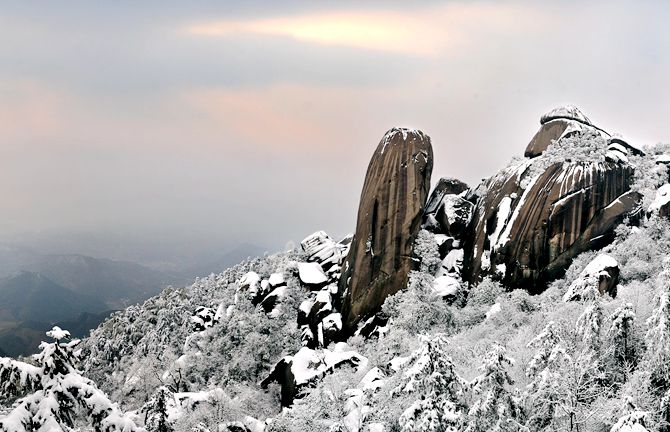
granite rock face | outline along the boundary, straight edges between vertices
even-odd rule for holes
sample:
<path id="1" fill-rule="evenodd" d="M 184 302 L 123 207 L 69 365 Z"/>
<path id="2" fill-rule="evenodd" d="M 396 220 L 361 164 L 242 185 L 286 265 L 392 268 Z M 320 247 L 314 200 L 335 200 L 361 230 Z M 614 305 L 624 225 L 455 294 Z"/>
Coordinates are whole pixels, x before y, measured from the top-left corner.
<path id="1" fill-rule="evenodd" d="M 492 275 L 502 280 L 507 286 L 525 288 L 532 292 L 539 292 L 546 288 L 547 282 L 561 276 L 576 256 L 583 252 L 600 248 L 614 239 L 614 228 L 628 216 L 637 214 L 640 210 L 640 194 L 630 191 L 634 170 L 627 160 L 628 150 L 622 146 L 608 146 L 601 134 L 606 151 L 603 157 L 590 160 L 572 159 L 570 153 L 563 159 L 549 159 L 542 155 L 532 159 L 525 159 L 492 177 L 478 188 L 468 193 L 467 199 L 476 204 L 475 214 L 464 247 L 464 276 L 470 282 L 475 282 L 485 275 Z M 561 120 L 556 115 L 542 117 L 549 122 Z M 580 125 L 587 118 L 581 114 Z"/>
<path id="2" fill-rule="evenodd" d="M 344 329 L 350 332 L 359 320 L 377 312 L 387 297 L 406 287 L 408 272 L 415 266 L 412 256 L 412 246 L 421 227 L 421 221 L 429 191 L 433 162 L 433 153 L 430 138 L 420 131 L 395 128 L 387 132 L 379 144 L 369 164 L 360 200 L 356 230 L 340 281 L 339 289 L 342 300 L 342 312 Z"/>

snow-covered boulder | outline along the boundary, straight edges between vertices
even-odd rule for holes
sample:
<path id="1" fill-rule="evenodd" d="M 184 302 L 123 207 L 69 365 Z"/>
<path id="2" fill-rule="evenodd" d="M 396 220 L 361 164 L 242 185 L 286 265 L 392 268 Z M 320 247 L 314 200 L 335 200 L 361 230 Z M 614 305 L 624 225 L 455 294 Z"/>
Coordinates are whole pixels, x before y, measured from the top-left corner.
<path id="1" fill-rule="evenodd" d="M 436 277 L 444 276 L 448 274 L 459 275 L 461 274 L 463 263 L 464 253 L 463 249 L 453 249 L 449 251 L 443 260 L 440 267 L 437 272 Z"/>
<path id="2" fill-rule="evenodd" d="M 485 317 L 487 320 L 491 318 L 501 312 L 501 305 L 500 303 L 496 303 L 491 306 L 487 312 L 486 311 Z"/>
<path id="3" fill-rule="evenodd" d="M 339 242 L 335 241 L 323 231 L 318 231 L 305 238 L 301 243 L 302 248 L 308 256 L 308 261 L 318 263 L 326 273 L 334 279 L 339 278 L 341 267 L 348 253 L 352 237 L 351 235 L 347 236 Z"/>
<path id="4" fill-rule="evenodd" d="M 558 119 L 565 119 L 574 120 L 588 125 L 592 125 L 592 124 L 588 117 L 577 107 L 573 105 L 567 104 L 553 109 L 545 114 L 541 116 L 540 123 L 545 124 L 551 121 Z"/>
<path id="5" fill-rule="evenodd" d="M 460 289 L 460 282 L 456 278 L 446 275 L 435 278 L 432 288 L 433 292 L 441 297 L 446 299 L 455 297 Z"/>
<path id="6" fill-rule="evenodd" d="M 316 348 L 325 346 L 330 342 L 336 339 L 342 328 L 342 322 L 341 315 L 337 312 L 335 312 L 332 303 L 332 292 L 326 287 L 302 302 L 299 308 L 297 322 L 302 332 L 302 345 L 311 348 Z"/>
<path id="7" fill-rule="evenodd" d="M 251 271 L 247 273 L 238 281 L 239 289 L 243 291 L 247 291 L 250 297 L 253 298 L 257 296 L 259 292 L 260 288 L 261 277 L 255 272 Z"/>
<path id="8" fill-rule="evenodd" d="M 315 350 L 305 347 L 301 348 L 295 355 L 285 357 L 277 363 L 268 377 L 261 382 L 261 386 L 265 388 L 272 382 L 278 382 L 281 386 L 281 401 L 283 406 L 290 406 L 299 395 L 302 388 L 319 380 L 327 373 L 345 364 L 349 364 L 357 368 L 364 368 L 367 364 L 367 359 L 354 351 L 348 349 L 347 345 L 343 343 L 335 344 L 335 350 Z"/>
<path id="9" fill-rule="evenodd" d="M 328 277 L 324 273 L 322 268 L 319 264 L 315 262 L 309 263 L 298 263 L 299 278 L 302 283 L 311 289 L 317 289 L 328 283 Z"/>
<path id="10" fill-rule="evenodd" d="M 654 200 L 649 207 L 648 210 L 651 213 L 655 213 L 660 216 L 665 217 L 670 216 L 670 184 L 665 184 L 657 190 L 656 195 Z"/>
<path id="11" fill-rule="evenodd" d="M 194 327 L 194 331 L 202 331 L 212 326 L 218 322 L 220 318 L 217 313 L 217 311 L 213 309 L 208 307 L 201 306 L 196 309 L 194 314 L 190 320 Z"/>
<path id="12" fill-rule="evenodd" d="M 275 310 L 277 306 L 288 294 L 288 288 L 284 285 L 276 288 L 266 295 L 260 303 L 260 305 L 267 314 L 271 314 Z"/>
<path id="13" fill-rule="evenodd" d="M 286 284 L 283 273 L 274 273 L 269 276 L 268 282 L 271 288 L 276 288 L 281 286 L 285 286 Z"/>
<path id="14" fill-rule="evenodd" d="M 597 295 L 603 295 L 607 292 L 612 298 L 616 296 L 617 285 L 620 272 L 618 262 L 612 257 L 606 254 L 600 254 L 590 262 L 575 280 L 571 284 L 563 297 L 564 302 L 573 301 L 578 301 L 593 298 Z"/>

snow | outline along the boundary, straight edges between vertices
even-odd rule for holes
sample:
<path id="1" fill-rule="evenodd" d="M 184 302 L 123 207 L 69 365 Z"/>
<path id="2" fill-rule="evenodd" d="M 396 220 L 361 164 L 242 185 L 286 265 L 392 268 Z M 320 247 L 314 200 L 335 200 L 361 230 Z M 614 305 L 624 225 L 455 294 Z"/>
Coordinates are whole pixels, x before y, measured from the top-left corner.
<path id="1" fill-rule="evenodd" d="M 582 272 L 581 275 L 594 275 L 599 274 L 607 268 L 614 267 L 618 267 L 618 262 L 614 258 L 609 255 L 604 254 L 600 254 L 589 263 Z"/>
<path id="2" fill-rule="evenodd" d="M 328 280 L 327 276 L 324 273 L 320 265 L 317 263 L 311 262 L 313 263 L 299 263 L 298 265 L 299 277 L 302 283 L 309 285 L 320 285 L 326 283 Z"/>
<path id="3" fill-rule="evenodd" d="M 563 301 L 565 302 L 592 297 L 597 291 L 600 276 L 610 277 L 606 269 L 618 267 L 618 262 L 612 256 L 605 254 L 600 254 L 589 263 L 579 275 L 571 284 L 563 297 Z"/>
<path id="4" fill-rule="evenodd" d="M 282 273 L 273 273 L 269 278 L 269 282 L 270 286 L 275 287 L 285 284 L 285 282 L 284 277 Z"/>
<path id="5" fill-rule="evenodd" d="M 450 273 L 455 273 L 460 274 L 462 266 L 464 255 L 463 249 L 452 249 L 447 255 L 442 262 L 441 266 L 436 275 L 436 277 L 444 276 Z"/>
<path id="6" fill-rule="evenodd" d="M 573 105 L 564 105 L 553 109 L 547 113 L 541 116 L 540 124 L 544 124 L 552 120 L 559 118 L 565 118 L 574 120 L 590 125 L 592 125 L 591 121 L 586 116 L 580 109 Z"/>
<path id="7" fill-rule="evenodd" d="M 623 153 L 619 151 L 612 150 L 608 150 L 606 154 L 606 159 L 607 159 L 613 162 L 623 163 L 627 163 L 628 161 L 628 157 Z"/>
<path id="8" fill-rule="evenodd" d="M 54 326 L 51 331 L 46 331 L 46 335 L 56 340 L 57 341 L 59 341 L 63 339 L 68 339 L 71 337 L 70 332 L 66 330 L 62 330 L 59 326 Z"/>
<path id="9" fill-rule="evenodd" d="M 298 386 L 307 384 L 313 380 L 319 378 L 342 363 L 350 361 L 360 368 L 367 366 L 367 359 L 354 351 L 342 351 L 344 348 L 338 343 L 334 351 L 324 349 L 320 352 L 303 346 L 294 356 L 290 356 L 283 358 L 286 362 L 291 361 L 291 370 L 294 376 L 295 382 Z M 348 345 L 344 344 L 345 348 Z"/>
<path id="10" fill-rule="evenodd" d="M 645 426 L 645 419 L 649 416 L 649 412 L 643 411 L 635 411 L 631 413 L 620 418 L 617 422 L 610 430 L 610 432 L 650 432 Z"/>
<path id="11" fill-rule="evenodd" d="M 494 303 L 486 313 L 485 318 L 489 319 L 497 314 L 501 312 L 501 307 L 500 303 Z"/>
<path id="12" fill-rule="evenodd" d="M 411 360 L 411 356 L 406 356 L 408 357 L 396 357 L 392 359 L 389 363 L 389 367 L 394 371 L 397 372 L 401 370 L 401 368 Z"/>
<path id="13" fill-rule="evenodd" d="M 465 210 L 467 210 L 460 205 L 466 200 L 460 196 L 455 194 L 448 194 L 443 197 L 442 202 L 446 216 L 447 216 L 447 220 L 450 225 L 462 219 L 462 215 Z M 468 214 L 466 219 L 463 221 L 466 225 L 469 221 L 472 214 Z"/>
<path id="14" fill-rule="evenodd" d="M 498 247 L 502 247 L 510 240 L 511 230 L 515 222 L 518 217 L 520 212 L 523 207 L 524 202 L 535 184 L 541 176 L 538 175 L 533 178 L 529 182 L 524 189 L 524 192 L 516 206 L 514 211 L 512 215 L 507 222 L 505 229 L 501 235 L 497 242 Z"/>
<path id="15" fill-rule="evenodd" d="M 375 391 L 383 387 L 384 383 L 384 375 L 382 371 L 377 366 L 368 371 L 363 378 L 360 383 L 360 387 L 364 390 L 369 391 Z"/>
<path id="16" fill-rule="evenodd" d="M 656 195 L 654 201 L 650 205 L 648 210 L 651 212 L 658 212 L 663 206 L 667 205 L 670 201 L 670 184 L 665 184 L 657 190 Z"/>
<path id="17" fill-rule="evenodd" d="M 497 244 L 498 240 L 505 226 L 505 224 L 510 215 L 511 210 L 512 198 L 507 196 L 501 200 L 498 206 L 498 210 L 496 216 L 496 223 L 494 232 L 489 236 L 489 243 L 493 249 Z"/>
<path id="18" fill-rule="evenodd" d="M 238 284 L 241 289 L 248 289 L 251 295 L 255 295 L 258 291 L 258 286 L 261 279 L 259 275 L 255 272 L 252 271 L 247 273 L 239 280 Z"/>
<path id="19" fill-rule="evenodd" d="M 456 295 L 460 288 L 460 284 L 458 280 L 450 276 L 444 276 L 435 278 L 432 289 L 434 293 L 442 297 L 444 297 Z"/>

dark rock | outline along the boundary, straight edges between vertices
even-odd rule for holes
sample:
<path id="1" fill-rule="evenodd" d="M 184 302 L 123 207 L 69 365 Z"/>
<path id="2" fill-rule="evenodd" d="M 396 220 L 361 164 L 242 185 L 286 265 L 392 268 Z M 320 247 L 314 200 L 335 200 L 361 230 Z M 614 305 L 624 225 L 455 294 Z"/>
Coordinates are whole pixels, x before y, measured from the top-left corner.
<path id="1" fill-rule="evenodd" d="M 608 141 L 608 145 L 613 145 L 611 144 L 620 145 L 625 148 L 628 152 L 630 154 L 638 156 L 642 156 L 646 153 L 640 149 L 630 144 L 621 137 L 611 137 Z"/>
<path id="2" fill-rule="evenodd" d="M 388 322 L 388 318 L 382 316 L 378 314 L 376 314 L 361 324 L 355 334 L 365 337 L 364 338 L 378 337 L 384 332 Z"/>
<path id="3" fill-rule="evenodd" d="M 457 195 L 468 190 L 469 188 L 467 184 L 457 179 L 451 178 L 441 178 L 433 190 L 425 206 L 425 214 L 436 213 L 442 202 L 443 197 L 446 195 Z"/>
<path id="4" fill-rule="evenodd" d="M 533 137 L 527 147 L 524 153 L 524 157 L 536 157 L 542 154 L 549 146 L 552 142 L 561 138 L 571 123 L 567 120 L 561 119 L 557 119 L 542 125 L 538 131 Z"/>
<path id="5" fill-rule="evenodd" d="M 342 312 L 345 330 L 351 331 L 362 317 L 371 315 L 378 311 L 386 298 L 406 286 L 408 273 L 415 265 L 412 259 L 412 246 L 421 227 L 421 219 L 428 194 L 433 163 L 433 156 L 430 138 L 419 131 L 395 128 L 387 132 L 379 144 L 369 164 L 359 206 L 356 231 L 340 282 L 340 292 L 342 296 Z"/>
<path id="6" fill-rule="evenodd" d="M 626 217 L 639 211 L 640 194 L 629 191 L 633 176 L 633 167 L 624 163 L 598 162 L 556 162 L 537 175 L 528 173 L 530 163 L 522 163 L 496 175 L 486 183 L 481 197 L 472 196 L 477 202 L 477 218 L 473 223 L 473 233 L 465 244 L 464 274 L 472 283 L 484 275 L 502 271 L 504 284 L 510 286 L 527 288 L 530 292 L 539 292 L 546 288 L 547 282 L 561 276 L 574 257 L 583 252 L 600 248 L 613 240 L 615 227 Z"/>

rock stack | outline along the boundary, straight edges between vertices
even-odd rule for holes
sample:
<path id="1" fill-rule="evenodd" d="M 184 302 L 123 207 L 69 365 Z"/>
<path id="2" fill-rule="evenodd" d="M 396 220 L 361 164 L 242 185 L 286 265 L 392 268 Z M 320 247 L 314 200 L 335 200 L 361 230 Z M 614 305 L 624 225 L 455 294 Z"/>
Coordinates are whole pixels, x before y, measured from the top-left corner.
<path id="1" fill-rule="evenodd" d="M 387 132 L 379 144 L 369 164 L 360 200 L 356 230 L 339 285 L 342 302 L 342 314 L 345 331 L 352 331 L 359 320 L 377 312 L 386 298 L 406 286 L 408 274 L 415 264 L 412 258 L 412 246 L 421 226 L 421 221 L 430 187 L 430 180 L 433 164 L 433 154 L 430 138 L 421 131 L 395 128 Z"/>

